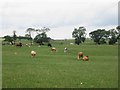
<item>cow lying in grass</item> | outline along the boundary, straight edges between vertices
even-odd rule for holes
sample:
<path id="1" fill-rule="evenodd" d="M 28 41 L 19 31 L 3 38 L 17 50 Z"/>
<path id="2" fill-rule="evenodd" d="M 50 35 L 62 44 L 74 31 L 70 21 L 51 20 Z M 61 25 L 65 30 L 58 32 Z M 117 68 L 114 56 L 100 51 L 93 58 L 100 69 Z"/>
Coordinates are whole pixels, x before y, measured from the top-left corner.
<path id="1" fill-rule="evenodd" d="M 83 59 L 83 61 L 88 61 L 89 59 L 89 57 L 88 56 L 84 56 Z"/>
<path id="2" fill-rule="evenodd" d="M 56 52 L 57 51 L 55 47 L 52 47 L 51 50 L 51 52 Z"/>
<path id="3" fill-rule="evenodd" d="M 78 52 L 77 59 L 80 60 L 78 59 L 83 58 L 83 52 Z"/>
<path id="4" fill-rule="evenodd" d="M 37 53 L 35 51 L 31 51 L 31 56 L 34 57 L 35 57 Z"/>

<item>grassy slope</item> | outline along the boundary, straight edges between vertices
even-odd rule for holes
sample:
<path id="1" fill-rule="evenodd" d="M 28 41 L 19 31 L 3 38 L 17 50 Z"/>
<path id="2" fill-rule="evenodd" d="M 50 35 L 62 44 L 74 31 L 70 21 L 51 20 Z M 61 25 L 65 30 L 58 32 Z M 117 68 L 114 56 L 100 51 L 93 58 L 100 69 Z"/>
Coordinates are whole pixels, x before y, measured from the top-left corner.
<path id="1" fill-rule="evenodd" d="M 117 83 L 118 77 L 117 79 L 118 73 L 118 67 L 117 46 L 101 45 L 102 46 L 92 45 L 79 45 L 81 46 L 73 45 L 56 45 L 56 48 L 58 48 L 58 52 L 56 53 L 52 53 L 50 52 L 48 47 L 44 46 L 40 47 L 35 46 L 31 47 L 27 47 L 17 48 L 13 46 L 3 46 L 3 87 L 18 87 L 16 88 L 23 87 L 21 88 L 29 87 L 34 88 L 38 87 L 42 88 L 46 87 L 47 88 L 58 88 L 56 87 L 63 88 L 69 88 L 67 87 L 74 88 L 74 87 L 81 88 L 92 88 L 97 87 L 95 88 L 105 87 L 109 88 L 113 87 L 117 87 L 118 81 Z M 83 51 L 85 55 L 89 55 L 90 59 L 88 62 L 81 61 L 77 61 L 76 56 L 78 51 Z M 33 58 L 30 55 L 30 51 L 33 50 L 37 51 L 37 57 Z M 69 50 L 68 54 L 63 52 L 63 48 L 67 46 Z M 17 52 L 17 54 L 13 53 Z M 80 83 L 82 82 L 83 84 Z"/>

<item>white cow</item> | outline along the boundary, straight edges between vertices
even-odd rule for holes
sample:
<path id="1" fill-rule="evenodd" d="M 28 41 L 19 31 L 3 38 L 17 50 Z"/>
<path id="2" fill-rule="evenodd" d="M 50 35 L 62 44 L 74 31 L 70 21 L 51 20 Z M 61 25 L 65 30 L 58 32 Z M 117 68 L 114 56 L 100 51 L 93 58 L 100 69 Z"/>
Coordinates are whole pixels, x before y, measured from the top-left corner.
<path id="1" fill-rule="evenodd" d="M 64 50 L 65 54 L 67 52 L 67 48 L 65 46 Z"/>
<path id="2" fill-rule="evenodd" d="M 31 51 L 32 58 L 33 57 L 35 57 L 37 53 L 35 51 Z"/>

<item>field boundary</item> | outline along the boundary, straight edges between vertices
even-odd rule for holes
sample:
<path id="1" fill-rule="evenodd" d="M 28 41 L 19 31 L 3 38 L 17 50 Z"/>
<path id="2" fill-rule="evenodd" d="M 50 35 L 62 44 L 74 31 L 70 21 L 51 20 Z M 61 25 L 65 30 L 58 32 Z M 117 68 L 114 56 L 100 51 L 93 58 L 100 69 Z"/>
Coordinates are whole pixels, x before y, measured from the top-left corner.
<path id="1" fill-rule="evenodd" d="M 0 89 L 2 89 L 2 40 L 0 40 Z"/>

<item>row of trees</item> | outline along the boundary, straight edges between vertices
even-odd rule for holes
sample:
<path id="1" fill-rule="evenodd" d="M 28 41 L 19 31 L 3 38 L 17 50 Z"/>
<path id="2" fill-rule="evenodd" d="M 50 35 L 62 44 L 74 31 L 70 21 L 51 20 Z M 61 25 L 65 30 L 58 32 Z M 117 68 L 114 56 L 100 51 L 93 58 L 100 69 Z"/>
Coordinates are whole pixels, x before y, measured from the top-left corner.
<path id="1" fill-rule="evenodd" d="M 28 28 L 26 31 L 26 33 L 29 33 L 24 36 L 18 36 L 17 37 L 16 32 L 14 29 L 12 38 L 11 36 L 6 36 L 4 37 L 6 42 L 7 41 L 8 41 L 12 43 L 13 44 L 15 44 L 16 40 L 17 39 L 21 40 L 22 39 L 26 39 L 30 40 L 31 45 L 33 41 L 40 44 L 43 44 L 43 42 L 48 42 L 52 39 L 49 37 L 48 37 L 46 33 L 49 31 L 50 31 L 50 29 L 45 27 L 44 27 L 40 29 Z M 114 29 L 111 29 L 107 31 L 108 30 L 102 29 L 98 29 L 93 31 L 89 33 L 90 38 L 97 44 L 105 44 L 107 43 L 111 45 L 115 44 L 120 38 L 120 26 L 118 26 Z M 86 32 L 86 28 L 84 27 L 78 27 L 80 28 L 75 28 L 73 32 L 72 33 L 72 37 L 75 38 L 75 44 L 79 45 L 80 43 L 84 43 L 86 39 L 86 34 L 87 36 Z M 32 39 L 32 33 L 35 32 L 36 32 L 37 35 L 36 35 L 34 39 Z"/>
<path id="2" fill-rule="evenodd" d="M 16 32 L 14 29 L 13 33 L 13 36 L 8 36 L 10 35 L 5 36 L 4 35 L 5 41 L 11 42 L 12 45 L 13 43 L 13 46 L 18 38 L 20 42 L 21 40 L 22 39 L 26 39 L 30 41 L 30 42 L 32 46 L 33 41 L 40 44 L 43 44 L 43 42 L 49 42 L 51 38 L 49 36 L 48 38 L 46 32 L 50 31 L 50 29 L 45 27 L 44 27 L 40 29 L 28 28 L 26 31 L 26 33 L 29 33 L 24 35 L 26 36 L 18 36 L 17 37 Z M 37 32 L 35 33 L 37 34 L 33 40 L 32 36 L 32 33 L 35 32 Z"/>
<path id="3" fill-rule="evenodd" d="M 117 26 L 116 29 L 111 29 L 107 31 L 108 30 L 102 29 L 98 29 L 89 33 L 90 38 L 97 44 L 104 44 L 109 43 L 107 44 L 112 45 L 116 43 L 116 41 L 117 43 L 120 38 L 120 26 Z M 75 38 L 75 43 L 79 45 L 80 43 L 85 42 L 86 38 L 86 28 L 82 27 L 80 27 L 77 29 L 76 27 L 72 33 L 72 37 Z"/>
<path id="4" fill-rule="evenodd" d="M 29 37 L 29 38 L 33 38 L 32 37 L 31 34 L 32 32 L 36 32 L 37 34 L 34 39 L 34 43 L 35 42 L 41 44 L 43 44 L 43 42 L 49 42 L 51 38 L 49 36 L 48 38 L 46 32 L 50 31 L 50 29 L 45 27 L 44 27 L 40 29 L 29 28 L 25 31 L 29 33 L 25 35 Z M 31 45 L 33 40 L 31 39 Z"/>

